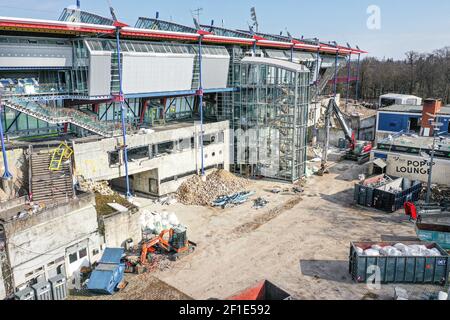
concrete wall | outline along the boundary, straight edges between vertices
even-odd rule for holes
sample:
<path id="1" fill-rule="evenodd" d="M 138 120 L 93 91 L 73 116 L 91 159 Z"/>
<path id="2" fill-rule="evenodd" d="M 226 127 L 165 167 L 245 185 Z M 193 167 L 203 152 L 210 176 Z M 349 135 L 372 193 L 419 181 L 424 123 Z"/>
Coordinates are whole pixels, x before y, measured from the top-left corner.
<path id="1" fill-rule="evenodd" d="M 17 149 L 6 150 L 7 155 L 9 171 L 13 176 L 13 189 L 15 196 L 17 193 L 23 184 L 28 185 L 28 161 L 25 157 L 24 150 L 17 148 Z M 4 171 L 3 153 L 0 150 L 0 171 L 2 175 Z M 0 187 L 0 202 L 4 201 L 8 199 Z"/>
<path id="2" fill-rule="evenodd" d="M 116 179 L 125 175 L 123 164 L 113 165 L 109 165 L 108 152 L 115 151 L 116 146 L 120 145 L 121 138 L 110 138 L 98 141 L 86 142 L 83 143 L 74 141 L 75 174 L 83 177 L 87 179 L 100 180 L 107 180 Z M 163 154 L 151 159 L 147 158 L 129 162 L 129 174 L 132 175 L 148 171 L 154 169 L 158 169 L 158 178 L 162 179 L 193 170 L 200 167 L 200 148 L 197 148 L 197 152 L 195 149 L 186 149 L 169 154 Z M 129 135 L 127 139 L 128 148 L 153 145 L 168 141 L 178 141 L 181 139 L 189 139 L 194 136 L 199 132 L 198 126 L 191 125 L 167 130 L 156 131 L 152 133 Z M 224 163 L 224 167 L 228 170 L 230 161 L 229 136 L 228 121 L 204 124 L 204 129 L 205 135 L 224 131 L 224 141 L 221 143 L 217 142 L 204 148 L 205 160 L 205 166 Z"/>
<path id="3" fill-rule="evenodd" d="M 139 211 L 135 212 L 129 211 L 130 212 L 118 213 L 108 216 L 101 218 L 103 222 L 104 235 L 105 245 L 108 247 L 124 247 L 125 241 L 131 238 L 135 245 L 142 240 L 142 234 L 141 230 L 140 221 L 141 212 Z"/>
<path id="4" fill-rule="evenodd" d="M 42 267 L 44 271 L 36 271 L 35 276 L 42 272 L 47 277 L 49 273 L 50 263 L 62 257 L 65 261 L 65 269 L 70 277 L 71 270 L 66 252 L 68 248 L 78 243 L 85 241 L 87 245 L 88 257 L 91 263 L 100 258 L 100 252 L 94 256 L 92 252 L 95 248 L 100 251 L 100 239 L 98 233 L 97 213 L 94 207 L 94 197 L 87 196 L 67 205 L 48 210 L 23 220 L 18 220 L 5 224 L 7 243 L 10 262 L 14 276 L 14 282 L 16 287 L 35 277 L 26 274 L 40 269 Z"/>

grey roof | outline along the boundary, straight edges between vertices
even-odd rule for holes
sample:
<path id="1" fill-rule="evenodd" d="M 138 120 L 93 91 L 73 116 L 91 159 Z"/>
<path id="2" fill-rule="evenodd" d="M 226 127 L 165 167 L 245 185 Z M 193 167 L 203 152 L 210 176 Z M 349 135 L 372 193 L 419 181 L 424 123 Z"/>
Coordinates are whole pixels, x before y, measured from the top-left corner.
<path id="1" fill-rule="evenodd" d="M 391 105 L 393 106 L 383 107 L 385 108 L 380 108 L 379 111 L 388 112 L 395 112 L 414 113 L 422 113 L 423 106 L 419 105 L 420 106 L 414 105 Z M 450 105 L 446 105 L 446 106 L 441 107 L 441 109 L 438 113 L 438 114 L 443 115 L 450 115 Z"/>
<path id="2" fill-rule="evenodd" d="M 296 72 L 309 72 L 309 69 L 303 65 L 291 62 L 278 59 L 271 58 L 255 57 L 244 57 L 241 61 L 242 63 L 261 64 L 271 65 L 277 67 L 291 71 Z"/>

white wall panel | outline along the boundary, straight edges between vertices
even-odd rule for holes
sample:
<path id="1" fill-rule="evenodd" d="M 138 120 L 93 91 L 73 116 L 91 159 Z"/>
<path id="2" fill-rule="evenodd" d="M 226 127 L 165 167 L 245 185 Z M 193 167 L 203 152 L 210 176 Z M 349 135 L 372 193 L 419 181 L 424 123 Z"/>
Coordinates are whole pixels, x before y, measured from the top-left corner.
<path id="1" fill-rule="evenodd" d="M 3 44 L 0 47 L 0 67 L 72 67 L 72 46 L 35 46 L 31 45 L 27 46 L 23 44 L 19 45 Z"/>
<path id="2" fill-rule="evenodd" d="M 204 89 L 227 88 L 227 83 L 229 67 L 229 57 L 207 56 L 202 56 L 202 85 Z"/>
<path id="3" fill-rule="evenodd" d="M 156 55 L 133 53 L 123 53 L 123 90 L 125 94 L 156 92 L 187 90 L 191 90 L 193 71 L 194 55 Z"/>
<path id="4" fill-rule="evenodd" d="M 91 52 L 90 56 L 89 69 L 89 96 L 109 95 L 111 91 L 111 53 L 108 52 L 94 53 Z"/>

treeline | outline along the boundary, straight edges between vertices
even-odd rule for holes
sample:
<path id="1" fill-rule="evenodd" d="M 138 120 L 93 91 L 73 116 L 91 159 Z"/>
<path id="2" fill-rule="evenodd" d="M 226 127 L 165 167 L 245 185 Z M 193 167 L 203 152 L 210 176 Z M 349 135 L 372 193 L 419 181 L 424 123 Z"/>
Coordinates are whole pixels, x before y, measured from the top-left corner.
<path id="1" fill-rule="evenodd" d="M 361 63 L 359 95 L 361 99 L 372 102 L 376 101 L 380 95 L 391 92 L 416 95 L 423 98 L 441 98 L 445 104 L 450 104 L 450 47 L 446 47 L 429 53 L 420 53 L 413 51 L 406 52 L 404 60 L 383 59 L 379 59 L 371 57 L 365 58 Z M 346 84 L 340 84 L 337 88 L 344 98 L 346 95 Z M 339 77 L 347 77 L 347 68 L 342 68 Z M 355 97 L 355 84 L 352 84 L 350 94 L 351 99 Z M 356 63 L 352 61 L 352 75 L 356 75 Z"/>

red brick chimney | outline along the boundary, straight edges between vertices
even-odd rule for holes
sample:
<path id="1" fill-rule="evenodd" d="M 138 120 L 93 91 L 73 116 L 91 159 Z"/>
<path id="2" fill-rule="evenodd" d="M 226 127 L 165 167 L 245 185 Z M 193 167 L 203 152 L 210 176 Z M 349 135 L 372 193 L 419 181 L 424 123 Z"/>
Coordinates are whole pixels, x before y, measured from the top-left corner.
<path id="1" fill-rule="evenodd" d="M 442 104 L 442 100 L 438 99 L 425 99 L 424 102 L 422 114 L 421 128 L 421 134 L 424 136 L 431 136 L 433 133 L 433 128 L 430 124 L 430 121 L 434 118 L 429 115 L 430 114 L 435 116 L 440 111 Z"/>

